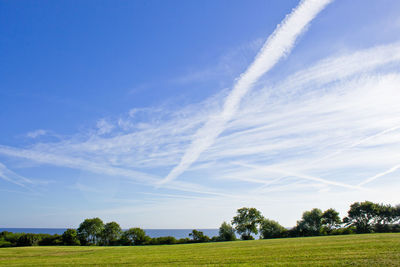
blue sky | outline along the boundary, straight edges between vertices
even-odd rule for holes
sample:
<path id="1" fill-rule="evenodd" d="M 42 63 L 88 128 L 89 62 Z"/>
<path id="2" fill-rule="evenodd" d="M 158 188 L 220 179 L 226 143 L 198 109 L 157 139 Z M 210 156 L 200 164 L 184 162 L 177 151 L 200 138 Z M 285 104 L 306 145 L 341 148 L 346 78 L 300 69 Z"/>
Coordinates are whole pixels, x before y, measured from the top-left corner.
<path id="1" fill-rule="evenodd" d="M 220 1 L 0 1 L 0 197 L 2 213 L 0 227 L 75 227 L 85 218 L 99 216 L 105 221 L 117 221 L 124 227 L 137 226 L 145 228 L 217 228 L 223 220 L 230 221 L 237 208 L 245 206 L 257 207 L 267 217 L 279 221 L 286 226 L 293 226 L 303 211 L 316 207 L 323 209 L 335 207 L 344 215 L 351 202 L 367 200 L 399 204 L 400 142 L 400 3 L 396 1 L 303 1 Z"/>

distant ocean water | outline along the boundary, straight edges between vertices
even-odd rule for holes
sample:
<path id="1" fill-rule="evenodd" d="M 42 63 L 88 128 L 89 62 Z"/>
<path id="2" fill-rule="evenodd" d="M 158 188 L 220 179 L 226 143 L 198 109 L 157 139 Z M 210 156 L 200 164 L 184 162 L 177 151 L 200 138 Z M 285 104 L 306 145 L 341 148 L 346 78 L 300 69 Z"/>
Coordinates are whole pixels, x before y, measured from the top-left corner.
<path id="1" fill-rule="evenodd" d="M 157 237 L 172 236 L 177 239 L 184 238 L 190 238 L 188 233 L 191 233 L 193 229 L 144 229 L 147 235 L 151 237 Z M 0 228 L 0 232 L 7 231 L 17 233 L 52 234 L 63 234 L 66 228 Z M 218 229 L 195 229 L 201 231 L 206 235 L 210 237 L 217 236 L 219 231 Z"/>

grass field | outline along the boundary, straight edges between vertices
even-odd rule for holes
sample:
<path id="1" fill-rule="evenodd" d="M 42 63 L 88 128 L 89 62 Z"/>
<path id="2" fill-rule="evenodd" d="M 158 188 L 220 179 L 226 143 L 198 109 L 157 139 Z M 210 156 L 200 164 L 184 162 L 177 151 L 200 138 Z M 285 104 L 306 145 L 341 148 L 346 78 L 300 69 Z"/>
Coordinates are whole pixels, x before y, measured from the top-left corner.
<path id="1" fill-rule="evenodd" d="M 371 266 L 400 266 L 400 234 L 365 234 L 359 235 L 319 237 L 247 241 L 173 245 L 133 247 L 34 247 L 4 248 L 0 249 L 0 265 L 9 266 L 79 266 L 83 265 L 106 266 L 116 266 L 120 265 L 131 266 L 162 266 L 173 265 L 177 266 L 194 265 L 206 265 L 210 266 L 233 265 L 264 266 L 273 265 L 305 265 L 336 266 L 340 265 Z"/>

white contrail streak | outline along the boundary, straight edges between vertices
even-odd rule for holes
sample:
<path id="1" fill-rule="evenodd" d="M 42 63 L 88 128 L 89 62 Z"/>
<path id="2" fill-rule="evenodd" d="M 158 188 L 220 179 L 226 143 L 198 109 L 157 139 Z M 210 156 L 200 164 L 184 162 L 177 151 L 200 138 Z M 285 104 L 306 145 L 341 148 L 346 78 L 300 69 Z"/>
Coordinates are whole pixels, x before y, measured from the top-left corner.
<path id="1" fill-rule="evenodd" d="M 227 98 L 225 102 L 221 113 L 209 119 L 201 129 L 195 134 L 194 139 L 183 156 L 180 162 L 164 179 L 159 182 L 160 185 L 173 180 L 180 175 L 196 161 L 203 151 L 210 147 L 219 135 L 224 129 L 226 124 L 235 114 L 239 106 L 241 100 L 259 78 L 267 72 L 282 58 L 290 52 L 293 47 L 298 36 L 306 29 L 309 24 L 325 6 L 329 4 L 332 0 L 304 0 L 288 15 L 267 40 L 253 62 L 244 73 L 241 74 Z"/>
<path id="2" fill-rule="evenodd" d="M 381 136 L 389 132 L 391 132 L 400 129 L 400 125 L 385 130 L 373 135 L 367 137 L 357 141 L 349 146 L 342 149 L 336 151 L 323 157 L 305 164 L 304 167 L 307 168 L 319 162 L 335 156 L 345 151 L 346 150 L 353 148 L 374 138 Z M 284 178 L 288 176 L 286 175 L 277 178 L 271 181 L 267 182 L 262 186 L 258 189 L 258 191 L 262 190 Z M 375 179 L 394 171 L 398 169 L 396 168 L 395 170 L 391 171 L 389 171 L 393 169 L 391 169 L 387 172 L 382 173 L 384 174 L 379 174 L 368 179 L 376 180 Z M 371 181 L 366 181 L 360 184 L 357 186 L 361 186 Z"/>
<path id="3" fill-rule="evenodd" d="M 13 183 L 22 187 L 25 187 L 26 182 L 27 183 L 32 184 L 32 181 L 15 173 L 7 168 L 4 164 L 0 163 L 0 178 L 1 178 L 9 182 Z"/>
<path id="4" fill-rule="evenodd" d="M 324 179 L 317 177 L 293 172 L 274 168 L 269 167 L 259 166 L 241 163 L 234 163 L 241 166 L 242 166 L 260 170 L 265 171 L 278 173 L 282 175 L 296 177 L 325 184 L 331 185 L 353 189 L 361 190 L 365 189 L 360 186 L 362 185 L 352 186 L 354 185 L 349 185 L 344 183 L 336 182 Z"/>
<path id="5" fill-rule="evenodd" d="M 400 125 L 393 127 L 385 130 L 378 133 L 359 140 L 351 145 L 342 149 L 336 151 L 323 157 L 311 162 L 308 164 L 306 164 L 307 166 L 312 165 L 319 162 L 335 156 L 345 151 L 346 150 L 348 150 L 368 141 L 375 138 L 386 134 L 387 133 L 400 129 Z"/>
<path id="6" fill-rule="evenodd" d="M 377 180 L 376 179 L 391 173 L 397 171 L 399 168 L 400 170 L 400 164 L 394 166 L 388 170 L 387 170 L 376 175 L 369 178 L 358 184 L 358 186 L 362 186 L 375 180 Z"/>

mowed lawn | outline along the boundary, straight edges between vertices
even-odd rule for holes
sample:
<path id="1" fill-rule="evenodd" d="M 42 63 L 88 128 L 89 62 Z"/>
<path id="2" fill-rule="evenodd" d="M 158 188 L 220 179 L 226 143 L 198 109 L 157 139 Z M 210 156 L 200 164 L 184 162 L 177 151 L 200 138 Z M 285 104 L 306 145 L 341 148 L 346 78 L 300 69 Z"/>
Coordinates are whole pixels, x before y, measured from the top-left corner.
<path id="1" fill-rule="evenodd" d="M 250 266 L 281 265 L 311 265 L 330 266 L 334 265 L 377 266 L 400 266 L 400 233 L 395 234 L 371 234 L 340 236 L 281 239 L 246 241 L 174 245 L 125 247 L 34 247 L 0 248 L 0 265 L 9 266 L 80 266 L 84 265 L 105 266 L 116 266 L 120 265 L 131 266 L 164 266 L 173 265 L 177 266 L 198 265 L 218 266 L 225 265 L 246 265 Z"/>

